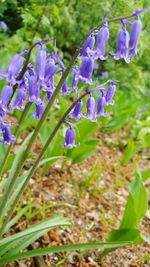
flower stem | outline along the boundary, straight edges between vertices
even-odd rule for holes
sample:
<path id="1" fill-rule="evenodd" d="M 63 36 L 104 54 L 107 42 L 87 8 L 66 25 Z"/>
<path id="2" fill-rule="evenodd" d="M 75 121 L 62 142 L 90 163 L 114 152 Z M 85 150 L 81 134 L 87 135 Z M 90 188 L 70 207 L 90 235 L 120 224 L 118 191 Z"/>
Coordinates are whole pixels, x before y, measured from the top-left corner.
<path id="1" fill-rule="evenodd" d="M 14 183 L 15 185 L 16 180 L 20 173 L 24 165 L 24 163 L 28 155 L 31 150 L 33 144 L 49 112 L 51 107 L 53 104 L 57 96 L 61 89 L 61 88 L 65 81 L 79 53 L 79 50 L 76 50 L 76 51 L 69 66 L 64 72 L 52 96 L 52 97 L 48 103 L 44 112 L 32 135 L 30 140 L 24 153 L 15 171 L 9 186 L 4 192 L 3 198 L 0 205 L 0 219 L 3 212 L 4 211 L 7 200 L 9 197 L 13 189 Z"/>
<path id="2" fill-rule="evenodd" d="M 18 202 L 28 183 L 30 179 L 33 175 L 35 171 L 38 166 L 38 165 L 46 150 L 50 144 L 57 133 L 59 129 L 64 122 L 66 118 L 73 108 L 74 108 L 78 101 L 85 97 L 88 94 L 90 94 L 90 91 L 83 93 L 76 101 L 71 104 L 73 105 L 71 105 L 60 119 L 57 124 L 53 131 L 49 137 L 43 148 L 34 164 L 31 169 L 29 173 L 16 198 L 10 207 L 10 211 L 9 209 L 8 214 L 5 218 L 4 221 L 0 230 L 0 239 L 3 234 L 3 230 L 4 230 L 7 223 L 11 217 Z"/>

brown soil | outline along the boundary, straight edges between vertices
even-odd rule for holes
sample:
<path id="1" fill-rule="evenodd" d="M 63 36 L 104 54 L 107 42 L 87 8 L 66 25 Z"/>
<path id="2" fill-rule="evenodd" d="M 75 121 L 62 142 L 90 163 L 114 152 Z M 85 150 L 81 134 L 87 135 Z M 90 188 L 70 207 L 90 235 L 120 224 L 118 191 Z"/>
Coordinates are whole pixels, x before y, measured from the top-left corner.
<path id="1" fill-rule="evenodd" d="M 34 244 L 35 248 L 74 243 L 94 241 L 101 242 L 106 240 L 107 234 L 110 230 L 118 227 L 123 213 L 128 194 L 128 186 L 130 182 L 134 177 L 134 170 L 132 161 L 122 167 L 119 162 L 123 154 L 119 146 L 120 140 L 123 140 L 123 133 L 119 134 L 99 134 L 100 144 L 96 152 L 90 158 L 79 164 L 73 165 L 69 162 L 58 162 L 48 169 L 47 173 L 43 176 L 42 171 L 38 170 L 30 182 L 30 185 L 23 200 L 20 205 L 24 205 L 28 202 L 32 207 L 31 213 L 26 215 L 27 217 L 20 220 L 19 224 L 16 225 L 13 230 L 15 232 L 23 229 L 34 223 L 55 213 L 60 212 L 70 219 L 72 223 L 72 228 L 68 228 L 64 227 L 53 230 L 46 234 Z M 100 260 L 100 251 L 91 251 L 84 253 L 76 252 L 67 254 L 63 253 L 51 254 L 43 257 L 46 266 L 55 266 L 70 267 L 74 266 L 83 267 L 95 267 L 99 266 L 104 267 L 150 267 L 150 244 L 142 244 L 118 249 Z M 139 165 L 142 171 L 150 167 L 148 151 L 144 151 L 136 156 L 136 161 Z M 150 214 L 148 211 L 140 226 L 142 233 L 150 235 Z M 24 267 L 25 266 L 38 266 L 34 259 L 29 259 L 16 262 L 14 266 Z M 39 211 L 39 214 L 32 219 L 33 211 Z M 147 189 L 150 189 L 150 179 L 146 183 Z M 46 208 L 51 203 L 57 204 L 53 207 Z M 44 206 L 45 210 L 39 210 Z M 59 203 L 65 203 L 60 206 Z"/>

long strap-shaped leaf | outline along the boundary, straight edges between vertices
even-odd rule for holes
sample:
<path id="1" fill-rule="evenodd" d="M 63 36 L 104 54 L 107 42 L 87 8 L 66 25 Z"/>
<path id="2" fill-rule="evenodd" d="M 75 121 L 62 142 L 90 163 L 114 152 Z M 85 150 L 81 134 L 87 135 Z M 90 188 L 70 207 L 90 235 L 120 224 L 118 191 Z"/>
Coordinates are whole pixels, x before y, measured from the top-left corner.
<path id="1" fill-rule="evenodd" d="M 9 242 L 14 242 L 19 239 L 22 238 L 26 237 L 26 236 L 31 234 L 38 233 L 39 231 L 51 229 L 49 228 L 59 226 L 65 225 L 69 226 L 71 225 L 67 218 L 65 218 L 62 214 L 58 214 L 48 218 L 48 219 L 41 222 L 23 231 L 13 235 L 5 238 L 1 240 L 0 241 L 0 250 L 7 244 L 11 243 Z"/>
<path id="2" fill-rule="evenodd" d="M 26 252 L 22 253 L 18 253 L 15 255 L 10 256 L 8 255 L 0 259 L 0 266 L 2 266 L 4 264 L 11 262 L 15 260 L 21 259 L 38 256 L 43 255 L 45 255 L 49 253 L 66 252 L 74 251 L 76 250 L 80 250 L 85 251 L 93 249 L 114 249 L 120 247 L 133 244 L 130 242 L 112 242 L 100 243 L 92 242 L 90 243 L 77 244 L 58 246 L 54 246 L 46 248 L 33 250 Z"/>

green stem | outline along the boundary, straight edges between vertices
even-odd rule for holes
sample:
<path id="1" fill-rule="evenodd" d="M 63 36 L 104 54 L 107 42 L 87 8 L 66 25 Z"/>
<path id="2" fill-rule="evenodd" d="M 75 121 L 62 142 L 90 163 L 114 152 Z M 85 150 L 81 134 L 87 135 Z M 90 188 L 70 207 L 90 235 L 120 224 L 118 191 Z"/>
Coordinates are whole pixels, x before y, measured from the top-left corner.
<path id="1" fill-rule="evenodd" d="M 71 62 L 69 66 L 65 71 L 62 76 L 52 96 L 52 97 L 48 103 L 44 112 L 38 124 L 33 133 L 22 158 L 21 159 L 20 163 L 16 169 L 16 171 L 15 171 L 10 184 L 6 190 L 4 191 L 4 195 L 2 201 L 0 205 L 0 220 L 4 209 L 5 209 L 5 205 L 8 198 L 9 200 L 9 197 L 13 189 L 14 183 L 15 185 L 16 180 L 19 175 L 21 170 L 22 170 L 24 163 L 28 155 L 31 150 L 33 144 L 44 122 L 50 110 L 50 109 L 54 102 L 59 92 L 69 73 L 69 72 L 74 64 L 75 61 L 79 53 L 79 52 L 77 49 L 76 51 Z"/>
<path id="2" fill-rule="evenodd" d="M 31 105 L 30 101 L 26 106 L 20 118 L 17 126 L 15 130 L 14 134 L 16 138 L 17 139 L 19 132 L 20 129 L 22 124 L 23 123 L 26 116 L 31 106 Z M 13 145 L 14 144 L 10 144 L 8 148 L 4 158 L 0 167 L 0 177 L 3 173 L 3 171 L 8 158 L 10 152 Z"/>
<path id="3" fill-rule="evenodd" d="M 18 201 L 23 193 L 30 179 L 33 175 L 35 171 L 38 166 L 38 165 L 46 150 L 55 136 L 57 132 L 61 126 L 68 115 L 74 107 L 78 101 L 85 97 L 88 93 L 86 92 L 80 96 L 67 110 L 62 117 L 58 122 L 56 126 L 45 144 L 37 159 L 32 167 L 32 168 L 29 173 L 17 196 L 15 200 L 12 204 L 8 213 L 7 217 L 5 217 L 4 221 L 0 230 L 0 238 L 3 234 L 3 230 L 4 230 L 6 225 L 11 217 L 18 202 Z"/>

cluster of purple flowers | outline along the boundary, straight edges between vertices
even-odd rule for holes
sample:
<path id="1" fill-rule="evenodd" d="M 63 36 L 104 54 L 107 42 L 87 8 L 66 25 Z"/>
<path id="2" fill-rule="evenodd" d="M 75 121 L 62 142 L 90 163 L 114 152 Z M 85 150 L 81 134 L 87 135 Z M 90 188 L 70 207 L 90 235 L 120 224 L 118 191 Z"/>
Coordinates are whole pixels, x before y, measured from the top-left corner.
<path id="1" fill-rule="evenodd" d="M 24 58 L 24 53 L 15 55 L 11 60 L 9 65 L 6 71 L 0 71 L 0 79 L 7 79 L 8 85 L 3 88 L 0 97 L 0 128 L 1 136 L 0 141 L 8 145 L 11 143 L 15 142 L 15 138 L 11 133 L 11 123 L 4 121 L 7 114 L 15 109 L 23 110 L 26 104 L 31 101 L 35 106 L 34 118 L 40 119 L 44 111 L 45 105 L 51 98 L 55 89 L 55 76 L 62 75 L 65 70 L 65 66 L 59 53 L 47 51 L 42 42 L 37 53 L 35 67 L 30 63 L 28 64 L 26 72 L 21 80 L 18 79 L 19 74 L 23 67 L 25 59 Z M 93 32 L 87 38 L 83 47 L 80 52 L 79 60 L 81 61 L 80 65 L 74 66 L 72 70 L 72 84 L 69 89 L 67 78 L 62 87 L 60 92 L 64 95 L 68 95 L 74 91 L 75 95 L 79 95 L 78 84 L 83 83 L 87 86 L 94 84 L 92 78 L 96 59 L 105 60 L 109 57 L 105 54 L 107 45 L 109 38 L 109 28 L 107 22 L 104 20 L 99 31 Z M 97 121 L 97 117 L 102 116 L 106 116 L 105 106 L 113 103 L 113 98 L 116 88 L 116 81 L 109 80 L 109 85 L 106 91 L 105 86 L 98 86 L 96 89 L 99 95 L 96 101 L 94 96 L 93 96 L 95 89 L 87 90 L 87 95 L 89 95 L 86 104 L 87 112 L 83 115 L 83 104 L 82 100 L 77 101 L 76 105 L 69 115 L 71 119 L 79 120 L 82 118 L 86 118 L 92 121 Z M 115 60 L 122 59 L 129 63 L 131 57 L 135 56 L 137 53 L 137 46 L 138 40 L 141 30 L 141 22 L 136 13 L 136 20 L 132 23 L 130 35 L 126 29 L 127 20 L 122 20 L 122 29 L 118 32 L 117 53 L 111 52 Z M 71 124 L 66 132 L 64 147 L 68 147 L 71 148 L 75 146 L 75 132 Z M 17 88 L 15 92 L 14 94 L 14 88 Z"/>

